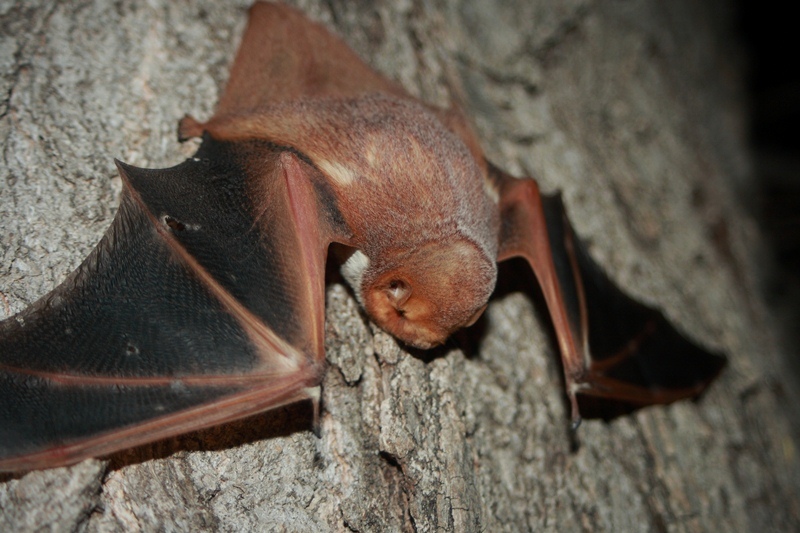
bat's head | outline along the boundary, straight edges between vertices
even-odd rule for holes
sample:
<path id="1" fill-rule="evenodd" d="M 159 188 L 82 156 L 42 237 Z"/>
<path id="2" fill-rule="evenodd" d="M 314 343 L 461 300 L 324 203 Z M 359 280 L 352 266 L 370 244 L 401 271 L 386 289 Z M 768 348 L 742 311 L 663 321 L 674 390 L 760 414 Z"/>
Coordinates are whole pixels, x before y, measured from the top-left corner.
<path id="1" fill-rule="evenodd" d="M 495 262 L 470 241 L 460 239 L 444 242 L 429 242 L 413 250 L 387 254 L 388 258 L 367 266 L 361 283 L 361 296 L 364 307 L 375 322 L 383 329 L 409 345 L 423 349 L 428 349 L 441 344 L 455 331 L 473 324 L 481 315 L 495 286 L 497 271 Z"/>

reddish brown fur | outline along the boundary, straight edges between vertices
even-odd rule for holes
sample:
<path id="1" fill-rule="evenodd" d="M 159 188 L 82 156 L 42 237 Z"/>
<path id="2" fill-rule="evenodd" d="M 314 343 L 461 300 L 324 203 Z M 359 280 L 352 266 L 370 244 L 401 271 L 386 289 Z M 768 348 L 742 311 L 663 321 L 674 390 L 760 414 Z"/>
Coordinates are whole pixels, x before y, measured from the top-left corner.
<path id="1" fill-rule="evenodd" d="M 432 108 L 410 97 L 404 90 L 366 66 L 341 40 L 294 9 L 280 4 L 256 4 L 229 82 L 214 118 L 203 125 L 189 118 L 181 126 L 182 135 L 196 135 L 205 130 L 217 139 L 234 140 L 261 138 L 294 148 L 309 158 L 328 179 L 353 235 L 350 245 L 361 250 L 370 261 L 360 287 L 354 287 L 375 322 L 411 345 L 425 348 L 443 342 L 449 334 L 473 321 L 477 311 L 483 308 L 495 285 L 499 216 L 495 200 L 484 185 L 485 165 L 479 146 L 461 113 Z M 385 297 L 388 284 L 402 277 L 412 296 L 399 307 Z M 468 243 L 467 247 L 453 245 L 457 242 Z M 465 248 L 475 253 L 457 253 Z"/>
<path id="2" fill-rule="evenodd" d="M 233 140 L 262 138 L 297 149 L 311 160 L 326 175 L 353 236 L 350 245 L 361 250 L 370 259 L 363 286 L 355 288 L 363 293 L 366 310 L 378 324 L 411 345 L 426 348 L 444 341 L 455 330 L 466 325 L 485 304 L 495 284 L 499 217 L 498 208 L 484 187 L 482 170 L 461 138 L 446 129 L 429 109 L 415 102 L 381 94 L 368 94 L 352 98 L 317 98 L 271 106 L 249 115 L 216 116 L 202 127 L 217 139 Z M 385 290 L 384 284 L 402 276 L 415 295 L 402 310 L 383 306 L 384 299 L 368 292 Z M 452 248 L 460 240 L 471 246 Z"/>

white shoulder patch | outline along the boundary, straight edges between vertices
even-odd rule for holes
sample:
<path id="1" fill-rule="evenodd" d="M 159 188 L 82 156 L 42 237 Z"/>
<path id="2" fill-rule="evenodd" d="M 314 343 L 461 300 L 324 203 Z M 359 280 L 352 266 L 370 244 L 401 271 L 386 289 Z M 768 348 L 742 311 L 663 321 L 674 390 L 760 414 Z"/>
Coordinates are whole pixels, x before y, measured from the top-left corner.
<path id="1" fill-rule="evenodd" d="M 333 161 L 320 160 L 315 162 L 320 170 L 331 178 L 336 183 L 341 186 L 347 186 L 356 180 L 356 177 L 350 169 L 340 163 Z"/>
<path id="2" fill-rule="evenodd" d="M 341 267 L 340 271 L 342 275 L 354 291 L 359 302 L 363 304 L 361 292 L 361 288 L 364 272 L 369 266 L 370 262 L 368 257 L 359 250 L 356 250 Z"/>

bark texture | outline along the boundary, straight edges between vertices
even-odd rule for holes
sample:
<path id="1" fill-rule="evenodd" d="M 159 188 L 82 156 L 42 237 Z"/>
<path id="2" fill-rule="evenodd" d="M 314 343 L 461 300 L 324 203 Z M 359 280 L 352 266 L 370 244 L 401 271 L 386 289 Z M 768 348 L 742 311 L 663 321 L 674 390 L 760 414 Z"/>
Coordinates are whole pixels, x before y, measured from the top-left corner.
<path id="1" fill-rule="evenodd" d="M 324 382 L 321 439 L 310 434 L 310 407 L 300 404 L 244 421 L 66 468 L 0 478 L 0 531 L 439 531 L 787 531 L 800 529 L 797 392 L 759 292 L 761 242 L 742 204 L 751 177 L 742 89 L 742 63 L 727 2 L 574 0 L 488 1 L 421 0 L 360 2 L 302 0 L 297 4 L 343 36 L 366 60 L 422 98 L 441 104 L 458 97 L 474 121 L 492 161 L 516 174 L 537 176 L 546 191 L 561 189 L 579 233 L 591 244 L 592 253 L 627 291 L 660 305 L 683 330 L 730 355 L 730 366 L 700 402 L 650 409 L 612 423 L 586 422 L 580 430 L 580 448 L 571 450 L 558 361 L 542 310 L 520 291 L 504 292 L 491 303 L 481 333 L 469 335 L 426 358 L 410 355 L 366 321 L 348 292 L 336 283 L 328 288 L 327 355 L 330 366 Z M 175 141 L 176 121 L 185 113 L 209 117 L 246 21 L 246 2 L 50 2 L 0 2 L 0 292 L 0 316 L 17 312 L 55 286 L 91 250 L 113 218 L 120 188 L 112 158 L 147 167 L 174 166 L 194 150 Z"/>

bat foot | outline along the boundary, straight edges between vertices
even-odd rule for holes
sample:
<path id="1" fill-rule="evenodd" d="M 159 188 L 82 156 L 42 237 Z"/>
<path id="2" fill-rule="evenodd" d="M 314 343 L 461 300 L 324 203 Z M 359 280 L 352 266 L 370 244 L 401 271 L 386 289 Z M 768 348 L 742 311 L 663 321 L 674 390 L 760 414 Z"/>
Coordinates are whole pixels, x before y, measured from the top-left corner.
<path id="1" fill-rule="evenodd" d="M 321 426 L 319 414 L 318 406 L 316 403 L 314 406 L 314 416 L 312 424 L 311 430 L 315 437 L 319 439 L 321 438 Z"/>
<path id="2" fill-rule="evenodd" d="M 574 454 L 578 452 L 580 448 L 580 438 L 577 429 L 580 424 L 581 420 L 576 421 L 572 421 L 569 427 L 568 436 L 570 453 Z"/>
<path id="3" fill-rule="evenodd" d="M 574 379 L 567 375 L 568 386 L 567 384 L 568 396 L 571 410 L 570 423 L 570 432 L 575 435 L 582 422 L 582 418 L 576 392 L 579 386 Z"/>
<path id="4" fill-rule="evenodd" d="M 321 387 L 319 386 L 307 388 L 305 391 L 312 404 L 313 416 L 311 431 L 317 438 L 321 438 Z"/>

